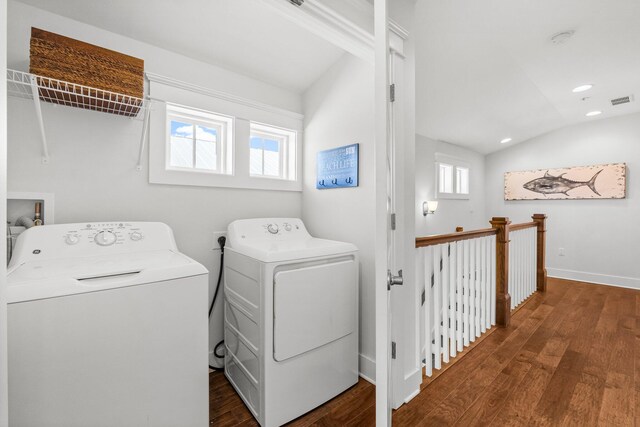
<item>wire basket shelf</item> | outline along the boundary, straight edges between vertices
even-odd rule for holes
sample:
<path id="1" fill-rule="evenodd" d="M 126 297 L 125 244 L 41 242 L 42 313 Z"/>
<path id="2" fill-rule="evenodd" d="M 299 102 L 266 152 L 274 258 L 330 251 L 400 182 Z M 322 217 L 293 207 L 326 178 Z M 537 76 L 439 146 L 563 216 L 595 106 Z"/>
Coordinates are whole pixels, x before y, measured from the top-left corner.
<path id="1" fill-rule="evenodd" d="M 91 87 L 36 75 L 20 71 L 7 69 L 7 95 L 28 99 L 34 99 L 34 94 L 38 91 L 39 99 L 46 102 L 79 108 L 109 113 L 132 118 L 144 118 L 146 110 L 150 108 L 149 100 Z"/>

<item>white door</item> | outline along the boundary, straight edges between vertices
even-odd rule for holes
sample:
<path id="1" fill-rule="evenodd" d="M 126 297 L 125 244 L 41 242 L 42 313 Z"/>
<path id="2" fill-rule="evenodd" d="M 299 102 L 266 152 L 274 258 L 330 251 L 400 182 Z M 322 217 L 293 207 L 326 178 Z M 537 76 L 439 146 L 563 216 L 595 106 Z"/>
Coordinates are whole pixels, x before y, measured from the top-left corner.
<path id="1" fill-rule="evenodd" d="M 375 179 L 376 183 L 375 242 L 376 355 L 376 426 L 386 427 L 391 425 L 391 384 L 390 295 L 387 277 L 394 259 L 394 239 L 391 230 L 391 218 L 393 198 L 393 177 L 392 168 L 393 147 L 390 135 L 390 93 L 388 15 L 388 0 L 374 0 L 375 68 Z"/>

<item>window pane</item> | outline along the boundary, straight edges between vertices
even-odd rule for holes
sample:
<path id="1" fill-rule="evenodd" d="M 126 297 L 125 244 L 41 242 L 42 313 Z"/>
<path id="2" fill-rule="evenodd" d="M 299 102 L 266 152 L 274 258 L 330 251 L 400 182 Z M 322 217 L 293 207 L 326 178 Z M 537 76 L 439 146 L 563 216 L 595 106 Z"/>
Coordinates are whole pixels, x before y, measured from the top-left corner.
<path id="1" fill-rule="evenodd" d="M 453 166 L 445 164 L 439 164 L 439 193 L 453 193 Z"/>
<path id="2" fill-rule="evenodd" d="M 171 121 L 170 154 L 170 166 L 175 167 L 180 167 L 193 168 L 193 125 L 186 123 L 175 121 Z"/>
<path id="3" fill-rule="evenodd" d="M 467 168 L 457 167 L 456 170 L 457 174 L 456 179 L 456 192 L 460 194 L 469 194 L 469 169 Z"/>
<path id="4" fill-rule="evenodd" d="M 263 163 L 262 158 L 263 154 L 264 142 L 262 138 L 256 137 L 250 137 L 250 175 L 263 175 Z"/>
<path id="5" fill-rule="evenodd" d="M 279 146 L 279 142 L 274 140 L 264 139 L 264 175 L 269 176 L 280 176 L 281 172 Z"/>
<path id="6" fill-rule="evenodd" d="M 217 170 L 217 130 L 212 128 L 196 125 L 196 168 L 211 170 Z"/>

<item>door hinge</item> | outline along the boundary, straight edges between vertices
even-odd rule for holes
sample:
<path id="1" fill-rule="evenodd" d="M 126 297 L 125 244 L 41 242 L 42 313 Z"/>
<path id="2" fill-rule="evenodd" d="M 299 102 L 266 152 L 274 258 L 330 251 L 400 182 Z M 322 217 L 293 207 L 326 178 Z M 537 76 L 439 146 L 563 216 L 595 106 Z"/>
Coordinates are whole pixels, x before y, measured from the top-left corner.
<path id="1" fill-rule="evenodd" d="M 391 215 L 391 230 L 396 230 L 396 215 L 397 214 L 393 213 Z"/>
<path id="2" fill-rule="evenodd" d="M 395 102 L 395 84 L 391 84 L 390 87 L 390 102 Z"/>
<path id="3" fill-rule="evenodd" d="M 423 291 L 421 297 L 421 305 L 424 305 L 426 300 L 426 291 Z"/>
<path id="4" fill-rule="evenodd" d="M 396 359 L 396 342 L 391 341 L 391 355 L 392 359 Z"/>

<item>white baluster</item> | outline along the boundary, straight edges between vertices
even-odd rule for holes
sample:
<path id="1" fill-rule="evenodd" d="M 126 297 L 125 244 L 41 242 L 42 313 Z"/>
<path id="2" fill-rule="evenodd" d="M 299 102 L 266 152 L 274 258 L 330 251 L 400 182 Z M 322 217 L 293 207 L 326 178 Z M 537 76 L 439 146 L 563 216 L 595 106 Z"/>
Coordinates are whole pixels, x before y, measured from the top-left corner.
<path id="1" fill-rule="evenodd" d="M 475 342 L 476 335 L 475 330 L 476 332 L 476 277 L 475 273 L 476 267 L 476 256 L 475 258 L 476 248 L 475 241 L 470 239 L 469 244 L 470 253 L 469 257 L 470 263 L 469 269 L 470 285 L 469 299 L 470 298 L 469 306 L 470 308 L 469 312 L 470 320 L 470 342 Z"/>
<path id="2" fill-rule="evenodd" d="M 448 364 L 449 360 L 449 296 L 449 243 L 441 244 L 442 272 L 441 278 L 442 286 L 442 352 L 443 362 Z"/>
<path id="3" fill-rule="evenodd" d="M 487 328 L 485 320 L 487 311 L 486 308 L 486 303 L 488 298 L 487 291 L 487 280 L 486 275 L 487 271 L 486 266 L 487 265 L 486 258 L 487 252 L 486 241 L 486 237 L 484 237 L 478 240 L 481 248 L 481 310 L 480 326 L 481 324 L 481 332 L 485 333 Z"/>
<path id="4" fill-rule="evenodd" d="M 476 285 L 475 302 L 475 329 L 476 337 L 481 337 L 481 324 L 482 310 L 481 299 L 482 291 L 481 268 L 482 268 L 481 261 L 481 239 L 474 239 L 476 248 L 475 255 L 476 262 L 475 263 L 475 281 Z"/>
<path id="5" fill-rule="evenodd" d="M 435 356 L 434 365 L 434 369 L 441 369 L 441 365 L 442 353 L 441 349 L 442 337 L 442 313 L 441 315 L 442 307 L 442 293 L 441 278 L 440 263 L 441 251 L 439 246 L 435 246 L 433 252 L 434 290 L 434 311 L 433 315 L 434 331 L 434 352 Z"/>
<path id="6" fill-rule="evenodd" d="M 464 240 L 463 245 L 464 262 L 463 271 L 464 278 L 463 295 L 463 342 L 465 347 L 469 345 L 470 341 L 470 266 L 470 255 L 469 240 Z"/>
<path id="7" fill-rule="evenodd" d="M 433 314 L 433 296 L 431 284 L 431 278 L 433 271 L 433 262 L 431 254 L 431 247 L 425 247 L 422 254 L 424 263 L 425 291 L 425 302 L 424 306 L 425 312 L 424 322 L 425 326 L 425 369 L 426 375 L 430 377 L 433 371 L 432 355 L 433 353 L 432 338 L 433 324 L 432 326 Z"/>
<path id="8" fill-rule="evenodd" d="M 464 346 L 463 339 L 463 263 L 464 241 L 458 241 L 456 244 L 456 347 L 458 352 L 462 351 Z"/>
<path id="9" fill-rule="evenodd" d="M 491 238 L 491 242 L 490 244 L 491 248 L 490 252 L 491 256 L 490 267 L 491 265 L 491 311 L 490 309 L 491 317 L 491 325 L 496 325 L 496 291 L 497 293 L 496 284 L 496 247 L 497 243 L 495 234 Z"/>
<path id="10" fill-rule="evenodd" d="M 449 262 L 449 337 L 449 353 L 451 357 L 455 357 L 457 353 L 456 350 L 456 312 L 457 314 L 456 305 L 456 287 L 457 269 L 456 265 L 457 257 L 457 246 L 455 241 L 449 244 L 450 251 Z"/>

